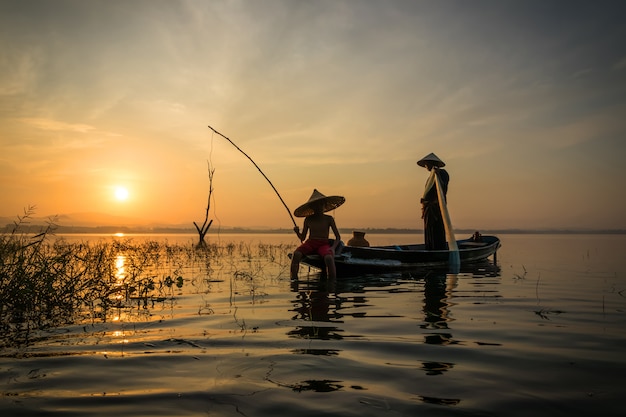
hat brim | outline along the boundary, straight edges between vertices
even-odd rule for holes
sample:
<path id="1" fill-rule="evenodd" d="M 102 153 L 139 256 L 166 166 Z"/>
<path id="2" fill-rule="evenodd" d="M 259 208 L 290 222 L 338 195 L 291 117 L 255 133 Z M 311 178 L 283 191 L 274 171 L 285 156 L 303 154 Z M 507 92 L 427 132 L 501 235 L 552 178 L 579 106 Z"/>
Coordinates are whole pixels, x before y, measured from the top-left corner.
<path id="1" fill-rule="evenodd" d="M 294 215 L 297 217 L 306 217 L 314 214 L 314 207 L 318 204 L 324 203 L 323 204 L 322 212 L 327 212 L 335 209 L 342 205 L 345 201 L 345 198 L 342 196 L 326 196 L 316 200 L 309 201 L 301 206 L 294 210 Z"/>
<path id="2" fill-rule="evenodd" d="M 440 167 L 440 168 L 445 166 L 445 164 L 443 161 L 429 160 L 421 160 L 416 163 L 420 166 L 425 168 L 426 164 L 429 164 L 433 166 Z"/>
<path id="3" fill-rule="evenodd" d="M 417 162 L 418 166 L 425 167 L 426 165 L 430 165 L 438 167 L 444 167 L 445 163 L 436 155 L 434 153 L 430 153 Z"/>

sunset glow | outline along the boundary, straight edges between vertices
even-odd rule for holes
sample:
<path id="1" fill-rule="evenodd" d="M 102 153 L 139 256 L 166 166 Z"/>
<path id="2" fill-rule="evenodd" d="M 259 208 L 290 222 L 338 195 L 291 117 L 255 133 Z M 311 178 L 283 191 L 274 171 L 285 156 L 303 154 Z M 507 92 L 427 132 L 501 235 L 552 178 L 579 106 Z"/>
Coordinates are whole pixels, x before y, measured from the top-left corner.
<path id="1" fill-rule="evenodd" d="M 124 187 L 116 187 L 115 190 L 115 198 L 119 201 L 124 201 L 128 199 L 129 197 L 129 191 Z"/>
<path id="2" fill-rule="evenodd" d="M 452 224 L 459 228 L 579 228 L 626 229 L 626 193 L 620 192 L 626 173 L 626 53 L 626 26 L 621 22 L 626 2 L 476 1 L 367 1 L 295 2 L 286 0 L 215 2 L 193 1 L 108 3 L 107 1 L 0 2 L 0 109 L 0 217 L 8 223 L 28 205 L 37 205 L 37 216 L 88 214 L 93 223 L 187 225 L 204 218 L 209 185 L 207 161 L 215 168 L 212 216 L 215 226 L 293 228 L 281 201 L 255 167 L 230 144 L 206 127 L 210 125 L 229 137 L 260 166 L 292 211 L 307 200 L 313 190 L 345 196 L 347 202 L 334 213 L 339 228 L 422 228 L 420 198 L 428 173 L 415 162 L 432 151 L 444 161 L 451 178 L 448 203 Z M 70 215 L 68 224 L 81 223 Z"/>

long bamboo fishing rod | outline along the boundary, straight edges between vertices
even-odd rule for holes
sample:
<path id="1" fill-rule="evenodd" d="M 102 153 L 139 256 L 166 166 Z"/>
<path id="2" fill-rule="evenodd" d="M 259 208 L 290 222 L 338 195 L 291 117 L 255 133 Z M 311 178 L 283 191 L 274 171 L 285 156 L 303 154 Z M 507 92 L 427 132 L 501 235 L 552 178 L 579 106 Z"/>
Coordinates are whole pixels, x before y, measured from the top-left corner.
<path id="1" fill-rule="evenodd" d="M 229 138 L 224 135 L 212 127 L 208 126 L 211 130 L 228 141 L 240 152 L 249 159 L 252 163 L 268 182 L 277 195 L 280 200 L 287 211 L 294 225 L 294 227 L 298 227 L 292 215 L 290 210 L 279 193 L 275 187 L 269 179 L 256 163 L 252 159 L 249 155 L 248 155 L 240 148 Z"/>

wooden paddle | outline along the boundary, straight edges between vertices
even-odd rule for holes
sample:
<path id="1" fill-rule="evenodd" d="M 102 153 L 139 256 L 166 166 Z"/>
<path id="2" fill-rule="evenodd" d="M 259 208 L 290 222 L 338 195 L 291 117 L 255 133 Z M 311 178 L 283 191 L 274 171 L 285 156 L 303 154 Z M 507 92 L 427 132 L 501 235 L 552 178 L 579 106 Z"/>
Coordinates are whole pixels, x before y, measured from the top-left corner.
<path id="1" fill-rule="evenodd" d="M 444 193 L 441 185 L 439 176 L 437 172 L 435 172 L 435 179 L 439 203 L 440 208 L 444 224 L 449 250 L 449 264 L 451 273 L 458 273 L 460 269 L 460 255 L 456 239 L 452 227 Z"/>

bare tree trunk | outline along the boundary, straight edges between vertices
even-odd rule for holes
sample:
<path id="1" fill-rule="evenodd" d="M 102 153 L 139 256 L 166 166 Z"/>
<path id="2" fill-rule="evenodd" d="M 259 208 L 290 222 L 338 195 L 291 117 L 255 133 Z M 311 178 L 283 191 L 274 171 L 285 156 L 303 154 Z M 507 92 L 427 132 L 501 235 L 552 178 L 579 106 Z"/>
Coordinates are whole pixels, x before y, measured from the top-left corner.
<path id="1" fill-rule="evenodd" d="M 205 218 L 201 227 L 194 221 L 193 223 L 195 227 L 199 234 L 199 241 L 197 246 L 200 247 L 206 246 L 205 237 L 213 221 L 214 220 L 209 220 L 209 213 L 213 188 L 212 183 L 215 170 L 216 169 L 212 168 L 210 162 L 208 162 L 209 181 L 209 191 L 206 210 L 205 214 Z"/>

